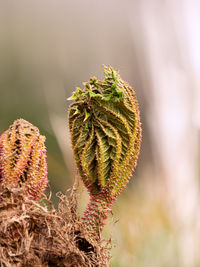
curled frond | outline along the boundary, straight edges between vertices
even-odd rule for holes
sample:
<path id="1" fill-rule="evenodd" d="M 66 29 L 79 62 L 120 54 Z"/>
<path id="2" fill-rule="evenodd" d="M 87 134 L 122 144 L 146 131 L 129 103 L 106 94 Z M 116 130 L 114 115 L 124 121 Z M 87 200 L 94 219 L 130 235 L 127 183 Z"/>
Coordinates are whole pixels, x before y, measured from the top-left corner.
<path id="1" fill-rule="evenodd" d="M 137 99 L 134 90 L 125 82 L 121 78 L 119 74 L 111 67 L 104 67 L 105 80 L 99 80 L 94 77 L 84 84 L 85 88 L 83 89 L 78 88 L 73 94 L 70 100 L 74 100 L 69 109 L 69 126 L 71 134 L 72 144 L 76 161 L 80 174 L 85 185 L 91 194 L 103 192 L 115 198 L 127 184 L 136 165 L 140 148 L 141 138 L 141 126 Z"/>

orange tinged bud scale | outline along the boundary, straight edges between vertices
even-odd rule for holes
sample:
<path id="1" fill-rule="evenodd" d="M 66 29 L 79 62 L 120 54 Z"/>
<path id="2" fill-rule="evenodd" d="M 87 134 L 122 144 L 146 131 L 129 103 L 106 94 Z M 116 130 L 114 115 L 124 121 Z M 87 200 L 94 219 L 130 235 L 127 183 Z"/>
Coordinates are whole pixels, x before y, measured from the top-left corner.
<path id="1" fill-rule="evenodd" d="M 41 135 L 37 127 L 34 126 L 30 123 L 22 119 L 18 119 L 10 126 L 8 130 L 3 133 L 0 137 L 0 186 L 24 187 L 27 194 L 30 198 L 35 199 L 39 199 L 44 191 L 46 187 L 48 182 L 47 173 L 46 152 L 46 148 L 44 144 L 45 140 L 45 137 Z"/>

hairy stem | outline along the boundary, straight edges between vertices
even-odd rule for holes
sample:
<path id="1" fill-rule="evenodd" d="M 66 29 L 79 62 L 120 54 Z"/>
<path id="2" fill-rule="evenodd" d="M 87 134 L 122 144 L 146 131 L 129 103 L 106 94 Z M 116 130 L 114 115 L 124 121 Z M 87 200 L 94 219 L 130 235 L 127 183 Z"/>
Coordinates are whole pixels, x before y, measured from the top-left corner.
<path id="1" fill-rule="evenodd" d="M 83 218 L 82 218 L 88 229 L 95 233 L 100 233 L 104 225 L 104 221 L 106 220 L 108 216 L 111 211 L 111 208 L 115 199 L 110 196 L 104 192 L 100 192 L 102 193 L 94 194 L 90 194 L 90 201 L 88 205 L 86 210 L 85 210 Z"/>

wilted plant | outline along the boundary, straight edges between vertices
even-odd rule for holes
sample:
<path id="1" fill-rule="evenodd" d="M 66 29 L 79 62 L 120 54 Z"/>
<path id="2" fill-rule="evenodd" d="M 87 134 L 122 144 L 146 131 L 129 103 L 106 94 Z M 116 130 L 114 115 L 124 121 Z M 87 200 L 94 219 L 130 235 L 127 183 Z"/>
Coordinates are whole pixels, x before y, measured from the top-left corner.
<path id="1" fill-rule="evenodd" d="M 41 135 L 37 127 L 34 126 L 30 123 L 22 119 L 18 119 L 10 126 L 8 130 L 3 133 L 0 137 L 0 186 L 24 187 L 29 197 L 35 199 L 39 199 L 41 195 L 44 191 L 47 185 L 48 180 L 47 175 L 46 150 L 44 143 L 45 137 Z"/>
<path id="2" fill-rule="evenodd" d="M 101 230 L 108 213 L 115 199 L 125 187 L 130 178 L 133 171 L 136 166 L 141 142 L 141 126 L 137 99 L 134 90 L 125 82 L 121 78 L 117 72 L 111 67 L 104 67 L 105 80 L 100 80 L 93 78 L 84 84 L 84 89 L 78 88 L 69 99 L 74 101 L 69 108 L 69 127 L 71 134 L 72 145 L 76 162 L 84 184 L 88 190 L 90 197 L 90 202 L 84 214 L 83 220 L 87 224 L 89 229 L 94 232 Z"/>

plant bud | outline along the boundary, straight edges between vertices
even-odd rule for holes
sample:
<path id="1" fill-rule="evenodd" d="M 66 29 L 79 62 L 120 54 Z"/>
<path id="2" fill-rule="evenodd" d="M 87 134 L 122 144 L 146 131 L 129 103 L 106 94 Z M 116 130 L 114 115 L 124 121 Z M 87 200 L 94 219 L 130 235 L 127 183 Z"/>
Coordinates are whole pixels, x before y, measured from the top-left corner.
<path id="1" fill-rule="evenodd" d="M 98 80 L 92 77 L 89 82 L 85 83 L 85 89 L 78 88 L 69 100 L 74 100 L 69 109 L 69 126 L 71 134 L 73 150 L 80 174 L 85 185 L 90 191 L 95 192 L 106 191 L 113 197 L 117 196 L 125 186 L 131 175 L 133 170 L 136 166 L 138 156 L 140 148 L 141 138 L 141 126 L 138 107 L 138 104 L 134 90 L 125 82 L 121 78 L 117 72 L 111 67 L 104 67 L 105 80 Z"/>
<path id="2" fill-rule="evenodd" d="M 39 199 L 44 191 L 46 187 L 48 182 L 47 173 L 46 152 L 46 148 L 44 144 L 45 140 L 44 136 L 40 135 L 38 128 L 34 126 L 30 123 L 22 119 L 18 119 L 10 126 L 8 130 L 3 133 L 0 137 L 0 186 L 24 187 L 27 195 L 33 199 Z"/>
<path id="3" fill-rule="evenodd" d="M 121 78 L 117 72 L 111 67 L 104 67 L 105 80 L 99 80 L 96 78 L 91 78 L 89 82 L 85 83 L 85 89 L 78 88 L 69 99 L 74 101 L 69 108 L 69 127 L 71 134 L 72 147 L 74 152 L 75 159 L 82 179 L 90 195 L 90 202 L 84 214 L 83 220 L 91 231 L 93 233 L 97 233 L 103 228 L 103 222 L 106 218 L 114 201 L 124 188 L 129 180 L 135 167 L 136 167 L 141 141 L 141 126 L 137 99 L 134 90 L 125 82 Z"/>

